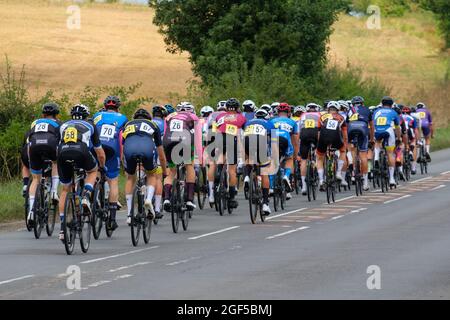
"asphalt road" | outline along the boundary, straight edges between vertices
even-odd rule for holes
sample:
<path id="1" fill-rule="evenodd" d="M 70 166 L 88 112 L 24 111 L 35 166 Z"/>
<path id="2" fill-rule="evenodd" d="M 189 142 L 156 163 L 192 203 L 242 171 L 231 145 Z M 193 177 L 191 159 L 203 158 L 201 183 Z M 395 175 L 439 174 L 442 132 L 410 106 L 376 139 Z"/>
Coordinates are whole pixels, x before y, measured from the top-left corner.
<path id="1" fill-rule="evenodd" d="M 68 257 L 56 235 L 35 240 L 33 234 L 23 230 L 0 233 L 0 299 L 450 299 L 450 149 L 434 153 L 429 176 L 415 175 L 415 182 L 406 184 L 387 194 L 375 191 L 360 197 L 354 197 L 354 191 L 340 194 L 334 206 L 326 204 L 325 195 L 321 194 L 316 202 L 309 203 L 305 197 L 297 196 L 287 203 L 287 211 L 274 213 L 266 223 L 251 225 L 246 202 L 240 197 L 240 207 L 231 215 L 220 216 L 210 209 L 196 212 L 186 232 L 172 233 L 169 216 L 165 217 L 153 230 L 150 244 L 132 248 L 129 229 L 125 223 L 125 215 L 121 214 L 120 227 L 110 240 L 103 234 L 98 241 L 93 240 L 88 254 L 82 254 L 78 244 L 74 255 Z M 81 272 L 81 290 L 72 290 L 67 288 L 68 266 L 78 266 Z"/>

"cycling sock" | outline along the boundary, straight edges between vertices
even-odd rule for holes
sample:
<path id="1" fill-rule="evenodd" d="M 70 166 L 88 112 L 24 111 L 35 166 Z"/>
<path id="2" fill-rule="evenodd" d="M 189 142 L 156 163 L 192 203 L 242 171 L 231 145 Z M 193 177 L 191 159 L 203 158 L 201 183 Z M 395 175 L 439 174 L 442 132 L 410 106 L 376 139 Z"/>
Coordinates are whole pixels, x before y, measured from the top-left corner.
<path id="1" fill-rule="evenodd" d="M 155 195 L 155 210 L 156 212 L 160 212 L 161 204 L 162 195 Z"/>
<path id="2" fill-rule="evenodd" d="M 324 169 L 318 169 L 319 182 L 322 183 L 323 183 L 324 177 Z"/>
<path id="3" fill-rule="evenodd" d="M 337 163 L 338 163 L 337 167 L 337 171 L 338 173 L 342 173 L 342 170 L 345 162 L 343 161 L 345 160 L 338 160 Z"/>
<path id="4" fill-rule="evenodd" d="M 212 181 L 207 182 L 209 183 L 209 193 L 211 196 L 214 192 L 214 182 Z"/>
<path id="5" fill-rule="evenodd" d="M 403 166 L 399 166 L 399 171 L 402 172 L 403 172 Z"/>
<path id="6" fill-rule="evenodd" d="M 395 169 L 394 167 L 389 167 L 389 169 L 390 179 L 394 179 L 394 175 Z"/>
<path id="7" fill-rule="evenodd" d="M 365 185 L 368 185 L 368 173 L 364 173 L 366 174 L 363 174 L 364 182 Z"/>
<path id="8" fill-rule="evenodd" d="M 305 176 L 301 176 L 302 185 L 305 186 L 306 186 L 306 177 Z"/>
<path id="9" fill-rule="evenodd" d="M 414 160 L 411 165 L 413 171 L 416 171 L 416 163 Z"/>
<path id="10" fill-rule="evenodd" d="M 24 177 L 23 180 L 23 185 L 26 186 L 28 185 L 30 178 L 28 177 Z"/>
<path id="11" fill-rule="evenodd" d="M 130 216 L 132 204 L 132 199 L 133 195 L 132 194 L 128 194 L 126 195 L 127 209 L 127 215 Z"/>
<path id="12" fill-rule="evenodd" d="M 51 191 L 53 192 L 57 192 L 58 190 L 59 180 L 59 176 L 52 176 L 52 186 Z"/>
<path id="13" fill-rule="evenodd" d="M 263 188 L 262 190 L 263 198 L 263 202 L 264 204 L 268 204 L 269 202 L 269 189 L 267 188 Z"/>
<path id="14" fill-rule="evenodd" d="M 425 147 L 427 153 L 430 153 L 430 146 L 428 143 Z"/>
<path id="15" fill-rule="evenodd" d="M 234 199 L 234 198 L 236 194 L 236 187 L 234 186 L 230 186 L 229 189 L 230 198 L 233 199 Z"/>
<path id="16" fill-rule="evenodd" d="M 272 175 L 269 176 L 270 188 L 273 189 L 274 180 L 274 176 Z"/>
<path id="17" fill-rule="evenodd" d="M 287 176 L 287 178 L 290 178 L 291 173 L 291 169 L 290 168 L 286 168 L 285 171 L 285 176 Z"/>
<path id="18" fill-rule="evenodd" d="M 151 185 L 147 186 L 147 192 L 146 201 L 152 201 L 155 191 L 155 187 Z"/>
<path id="19" fill-rule="evenodd" d="M 112 221 L 113 219 L 113 222 L 116 218 L 117 204 L 117 202 L 111 202 L 109 203 L 110 215 Z"/>
<path id="20" fill-rule="evenodd" d="M 353 163 L 353 159 L 352 154 L 349 150 L 347 153 L 347 157 L 349 165 L 352 165 Z"/>
<path id="21" fill-rule="evenodd" d="M 62 225 L 64 218 L 64 213 L 63 212 L 61 213 L 60 211 L 59 215 L 61 224 L 61 228 L 62 230 Z"/>
<path id="22" fill-rule="evenodd" d="M 194 199 L 195 183 L 186 183 L 187 195 L 187 201 L 191 201 L 191 203 Z"/>
<path id="23" fill-rule="evenodd" d="M 35 196 L 31 196 L 30 194 L 29 199 L 29 211 L 32 211 L 33 209 L 35 198 Z"/>
<path id="24" fill-rule="evenodd" d="M 380 148 L 376 147 L 375 146 L 374 153 L 374 159 L 375 161 L 379 161 L 380 155 Z"/>
<path id="25" fill-rule="evenodd" d="M 171 196 L 172 185 L 168 184 L 167 184 L 165 185 L 164 186 L 164 200 L 169 200 Z"/>

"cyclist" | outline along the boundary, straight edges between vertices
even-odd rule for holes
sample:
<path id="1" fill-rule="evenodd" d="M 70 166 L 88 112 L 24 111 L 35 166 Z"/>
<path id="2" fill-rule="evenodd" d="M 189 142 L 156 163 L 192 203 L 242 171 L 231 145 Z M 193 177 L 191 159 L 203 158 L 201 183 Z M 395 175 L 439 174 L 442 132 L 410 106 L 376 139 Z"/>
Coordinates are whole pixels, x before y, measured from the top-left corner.
<path id="1" fill-rule="evenodd" d="M 271 116 L 273 115 L 271 106 L 268 104 L 262 104 L 260 107 L 260 109 L 263 109 L 267 111 L 269 115 L 269 118 L 273 117 Z"/>
<path id="2" fill-rule="evenodd" d="M 116 213 L 118 209 L 119 192 L 118 179 L 120 172 L 121 149 L 121 145 L 120 141 L 124 126 L 128 120 L 126 116 L 120 113 L 119 110 L 121 103 L 120 99 L 116 96 L 108 96 L 103 102 L 104 110 L 94 114 L 93 121 L 99 133 L 101 143 L 106 156 L 106 170 L 105 174 L 107 179 L 110 191 L 109 196 L 109 206 L 111 222 L 111 229 L 114 230 L 118 227 L 116 220 Z"/>
<path id="3" fill-rule="evenodd" d="M 242 103 L 243 110 L 243 114 L 247 121 L 248 121 L 252 120 L 255 116 L 256 104 L 251 100 L 247 100 Z"/>
<path id="4" fill-rule="evenodd" d="M 324 186 L 324 157 L 328 147 L 329 146 L 340 151 L 339 156 L 336 173 L 336 179 L 344 186 L 347 184 L 342 175 L 342 172 L 345 161 L 347 140 L 347 126 L 344 118 L 338 112 L 340 107 L 338 102 L 334 101 L 327 102 L 327 112 L 321 116 L 320 123 L 320 127 L 317 150 L 317 166 L 318 170 L 320 191 L 325 191 Z"/>
<path id="5" fill-rule="evenodd" d="M 29 206 L 28 219 L 29 225 L 33 225 L 34 221 L 33 207 L 34 203 L 36 190 L 41 178 L 42 171 L 46 165 L 45 160 L 52 160 L 52 178 L 51 197 L 53 201 L 59 201 L 57 192 L 59 181 L 57 166 L 56 162 L 57 158 L 57 148 L 60 135 L 59 130 L 61 123 L 56 117 L 59 113 L 59 106 L 55 103 L 50 102 L 43 105 L 42 110 L 42 117 L 36 120 L 32 123 L 31 128 L 26 135 L 28 148 L 29 162 L 32 176 L 32 180 L 29 191 Z"/>
<path id="6" fill-rule="evenodd" d="M 286 103 L 280 103 L 276 108 L 277 117 L 270 120 L 276 129 L 278 134 L 279 142 L 280 157 L 284 157 L 286 161 L 285 168 L 285 174 L 283 178 L 287 193 L 285 198 L 289 200 L 292 197 L 290 193 L 292 190 L 290 182 L 290 176 L 293 169 L 293 154 L 298 155 L 299 143 L 299 131 L 298 124 L 290 118 L 290 106 Z"/>
<path id="7" fill-rule="evenodd" d="M 348 141 L 351 143 L 356 137 L 360 153 L 361 165 L 361 171 L 364 180 L 363 185 L 364 192 L 365 191 L 369 190 L 368 175 L 368 150 L 369 142 L 374 143 L 374 128 L 372 114 L 368 107 L 364 105 L 364 99 L 360 96 L 355 96 L 351 101 L 352 105 L 348 113 L 347 123 L 348 127 Z M 352 155 L 352 159 L 354 159 L 356 155 L 356 145 L 350 144 L 350 148 Z"/>
<path id="8" fill-rule="evenodd" d="M 414 175 L 416 174 L 417 154 L 417 148 L 415 148 L 416 143 L 416 139 L 419 135 L 418 124 L 418 119 L 412 116 L 412 110 L 409 106 L 404 106 L 402 110 L 402 116 L 407 128 L 408 142 L 406 145 L 410 155 L 412 153 L 411 170 L 411 174 Z"/>
<path id="9" fill-rule="evenodd" d="M 395 169 L 395 159 L 394 150 L 396 146 L 400 144 L 401 131 L 400 130 L 400 120 L 398 115 L 392 108 L 394 102 L 392 98 L 385 96 L 381 102 L 381 107 L 375 110 L 373 121 L 374 119 L 375 137 L 376 141 L 374 153 L 375 168 L 379 168 L 379 162 L 381 145 L 383 140 L 386 142 L 386 150 L 388 155 L 390 182 L 390 186 L 395 186 L 396 182 L 394 177 Z"/>
<path id="10" fill-rule="evenodd" d="M 185 195 L 186 207 L 188 211 L 193 211 L 196 207 L 193 202 L 194 198 L 195 184 L 194 155 L 194 137 L 201 137 L 201 127 L 196 124 L 199 120 L 195 113 L 195 108 L 190 102 L 182 102 L 179 106 L 177 112 L 170 115 L 166 118 L 166 129 L 163 140 L 164 151 L 166 155 L 167 160 L 170 171 L 168 176 L 164 182 L 164 211 L 171 212 L 171 196 L 173 179 L 176 178 L 176 166 L 180 160 L 175 157 L 182 157 L 186 171 L 186 191 Z M 181 150 L 177 153 L 173 150 Z M 184 154 L 186 150 L 188 154 Z"/>
<path id="11" fill-rule="evenodd" d="M 217 118 L 217 132 L 222 135 L 222 144 L 218 159 L 217 163 L 219 163 L 221 167 L 226 163 L 228 164 L 229 182 L 229 204 L 230 208 L 237 208 L 238 203 L 235 199 L 237 180 L 237 172 L 238 150 L 240 131 L 246 122 L 246 118 L 240 113 L 240 102 L 234 98 L 230 98 L 226 103 L 226 112 L 221 114 Z M 230 141 L 233 148 L 232 150 L 227 150 L 227 140 Z"/>
<path id="12" fill-rule="evenodd" d="M 122 136 L 122 140 L 124 159 L 124 168 L 127 175 L 125 190 L 127 205 L 127 224 L 131 225 L 131 210 L 133 198 L 133 189 L 135 185 L 137 165 L 137 158 L 140 157 L 144 169 L 146 173 L 146 182 L 147 188 L 146 199 L 144 205 L 151 219 L 155 218 L 155 211 L 152 202 L 155 193 L 157 180 L 156 176 L 158 168 L 155 153 L 157 153 L 161 163 L 162 170 L 164 173 L 166 162 L 164 152 L 162 147 L 161 134 L 157 124 L 151 120 L 151 115 L 146 109 L 139 109 L 133 114 L 133 119 L 125 124 L 124 130 Z"/>
<path id="13" fill-rule="evenodd" d="M 63 186 L 59 208 L 61 222 L 63 222 L 65 201 L 67 193 L 70 192 L 73 174 L 73 166 L 66 161 L 73 161 L 77 168 L 86 170 L 86 175 L 84 189 L 82 193 L 82 205 L 84 209 L 84 214 L 91 215 L 91 206 L 90 202 L 98 170 L 97 162 L 92 152 L 95 151 L 100 167 L 105 169 L 106 156 L 101 144 L 98 131 L 96 127 L 88 117 L 90 113 L 88 107 L 81 104 L 77 104 L 72 108 L 70 112 L 72 119 L 62 124 L 60 128 L 60 141 L 57 153 L 58 155 L 57 162 L 60 181 Z M 61 227 L 59 239 L 64 241 L 64 234 Z"/>
<path id="14" fill-rule="evenodd" d="M 434 138 L 434 131 L 431 113 L 425 104 L 421 102 L 419 102 L 416 106 L 416 113 L 418 116 L 420 120 L 420 125 L 422 132 L 423 136 L 425 139 L 425 149 L 426 153 L 425 156 L 427 161 L 430 162 L 431 160 L 430 154 L 430 150 L 431 138 Z"/>
<path id="15" fill-rule="evenodd" d="M 163 191 L 163 179 L 161 163 L 157 152 L 155 152 L 155 155 L 158 166 L 157 170 L 155 172 L 156 181 L 155 194 L 154 198 L 155 200 L 154 208 L 155 212 L 155 219 L 160 219 L 164 216 L 161 212 L 162 197 Z M 152 109 L 153 122 L 157 124 L 161 134 L 161 142 L 165 131 L 165 119 L 168 115 L 168 110 L 167 112 L 166 106 L 155 105 Z"/>
<path id="16" fill-rule="evenodd" d="M 308 104 L 305 109 L 306 112 L 301 115 L 299 129 L 300 127 L 300 146 L 301 168 L 302 190 L 302 195 L 306 195 L 307 193 L 306 177 L 307 171 L 307 162 L 311 145 L 317 145 L 318 138 L 318 134 L 320 130 L 320 122 L 321 114 L 317 110 L 317 106 L 314 104 Z"/>
<path id="17" fill-rule="evenodd" d="M 200 113 L 201 118 L 203 118 L 207 119 L 214 111 L 214 109 L 210 106 L 205 106 L 201 108 Z"/>
<path id="18" fill-rule="evenodd" d="M 270 156 L 271 134 L 275 128 L 269 120 L 269 113 L 265 109 L 260 109 L 255 112 L 255 118 L 247 122 L 243 127 L 244 135 L 244 147 L 246 158 L 246 165 L 244 168 L 245 180 L 247 184 L 250 183 L 249 175 L 252 168 L 252 164 L 257 164 L 260 168 L 264 168 L 270 165 L 271 161 Z M 262 184 L 263 206 L 262 210 L 265 215 L 269 215 L 271 212 L 269 205 L 269 192 L 270 184 L 268 175 L 262 171 L 261 174 Z"/>
<path id="19" fill-rule="evenodd" d="M 306 108 L 304 106 L 300 105 L 294 107 L 293 110 L 292 114 L 291 119 L 297 122 L 299 122 L 303 113 L 306 112 Z"/>

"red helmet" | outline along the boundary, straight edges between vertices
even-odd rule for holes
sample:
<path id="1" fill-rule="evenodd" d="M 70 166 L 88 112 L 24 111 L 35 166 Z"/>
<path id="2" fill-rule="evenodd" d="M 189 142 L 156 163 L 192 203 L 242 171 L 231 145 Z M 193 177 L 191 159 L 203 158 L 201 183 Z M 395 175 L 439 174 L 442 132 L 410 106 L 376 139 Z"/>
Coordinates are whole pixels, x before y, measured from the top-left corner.
<path id="1" fill-rule="evenodd" d="M 408 114 L 412 113 L 411 112 L 411 108 L 409 106 L 405 106 L 402 108 L 402 112 Z"/>
<path id="2" fill-rule="evenodd" d="M 278 113 L 283 112 L 290 113 L 291 109 L 289 104 L 285 103 L 280 103 L 277 107 L 277 109 L 276 107 Z"/>

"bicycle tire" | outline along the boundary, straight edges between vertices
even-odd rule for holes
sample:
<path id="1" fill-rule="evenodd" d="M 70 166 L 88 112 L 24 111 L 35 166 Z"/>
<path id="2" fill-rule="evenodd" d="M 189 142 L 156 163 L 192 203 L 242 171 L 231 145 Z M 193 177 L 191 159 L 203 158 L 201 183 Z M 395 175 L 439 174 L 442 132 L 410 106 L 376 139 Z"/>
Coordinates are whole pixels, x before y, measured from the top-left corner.
<path id="1" fill-rule="evenodd" d="M 139 184 L 135 187 L 132 198 L 132 204 L 130 212 L 131 222 L 130 228 L 131 234 L 131 238 L 133 246 L 138 246 L 141 228 L 141 224 L 139 220 L 140 218 L 140 209 L 142 205 L 140 202 L 141 201 L 140 188 Z"/>
<path id="2" fill-rule="evenodd" d="M 282 182 L 281 172 L 279 172 L 279 182 L 280 200 L 280 204 L 281 210 L 283 210 L 285 209 L 286 199 L 286 190 L 283 181 Z"/>
<path id="3" fill-rule="evenodd" d="M 62 224 L 62 228 L 64 236 L 64 245 L 67 255 L 72 255 L 75 246 L 76 230 L 76 224 L 75 209 L 74 194 L 71 192 L 67 194 L 64 207 L 64 212 Z"/>
<path id="4" fill-rule="evenodd" d="M 152 221 L 148 216 L 147 214 L 146 214 L 143 220 L 143 236 L 144 243 L 147 244 L 150 242 L 152 226 Z"/>
<path id="5" fill-rule="evenodd" d="M 178 210 L 179 202 L 178 198 L 180 198 L 179 182 L 175 179 L 173 183 L 174 189 L 173 191 L 172 189 L 171 202 L 171 213 L 172 229 L 174 233 L 178 233 L 179 227 L 180 218 Z"/>
<path id="6" fill-rule="evenodd" d="M 100 236 L 103 225 L 103 205 L 101 200 L 102 198 L 102 193 L 101 191 L 102 187 L 100 183 L 101 182 L 98 182 L 94 190 L 92 216 L 92 224 L 93 230 L 92 228 L 94 239 L 98 240 Z"/>
<path id="7" fill-rule="evenodd" d="M 307 197 L 309 202 L 313 201 L 312 200 L 313 192 L 312 188 L 313 188 L 313 176 L 311 163 L 308 159 L 307 164 L 307 173 L 305 181 L 306 182 L 307 190 Z"/>
<path id="8" fill-rule="evenodd" d="M 45 202 L 41 183 L 39 183 L 37 187 L 35 195 L 36 195 L 33 207 L 33 222 L 34 220 L 33 229 L 34 235 L 36 239 L 39 239 L 41 235 L 42 231 L 44 227 L 45 203 Z"/>
<path id="9" fill-rule="evenodd" d="M 89 249 L 90 245 L 91 234 L 92 226 L 90 219 L 91 215 L 85 216 L 82 214 L 80 217 L 80 222 L 79 220 L 80 228 L 80 234 L 79 232 L 80 243 L 81 249 L 83 253 L 87 253 Z"/>
<path id="10" fill-rule="evenodd" d="M 51 237 L 54 231 L 56 221 L 57 207 L 57 202 L 50 199 L 49 198 L 49 206 L 47 210 L 47 214 L 46 229 L 47 236 Z M 49 197 L 50 198 L 50 194 Z"/>
<path id="11" fill-rule="evenodd" d="M 29 191 L 30 185 L 31 183 L 29 182 L 27 186 L 24 198 L 25 223 L 27 231 L 30 232 L 34 229 L 33 228 L 28 222 L 29 204 Z"/>

